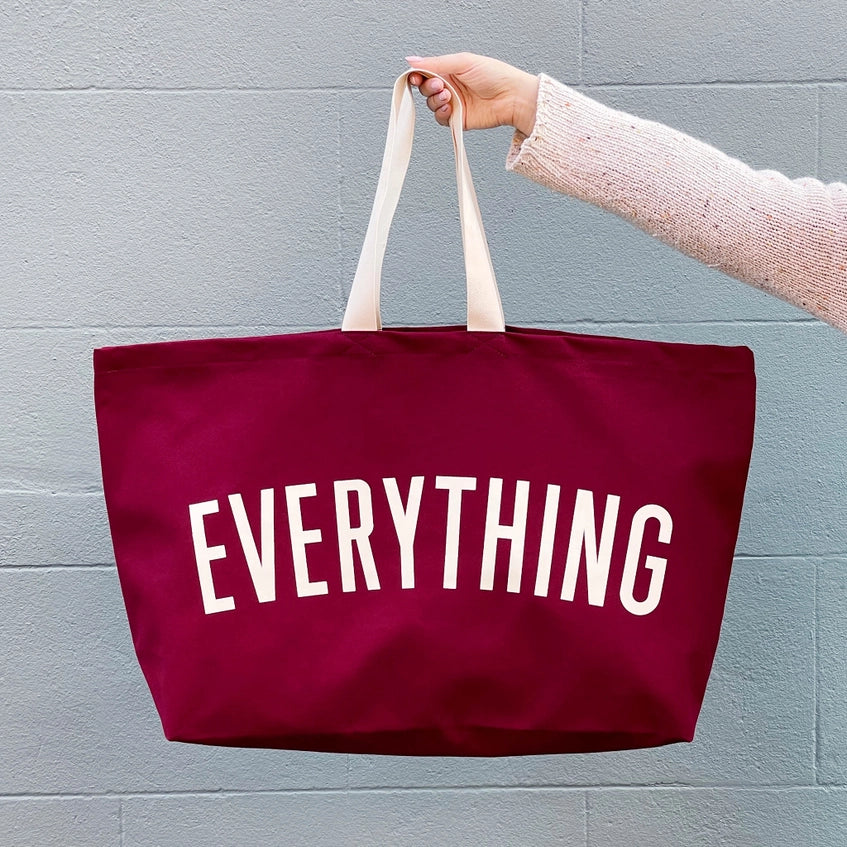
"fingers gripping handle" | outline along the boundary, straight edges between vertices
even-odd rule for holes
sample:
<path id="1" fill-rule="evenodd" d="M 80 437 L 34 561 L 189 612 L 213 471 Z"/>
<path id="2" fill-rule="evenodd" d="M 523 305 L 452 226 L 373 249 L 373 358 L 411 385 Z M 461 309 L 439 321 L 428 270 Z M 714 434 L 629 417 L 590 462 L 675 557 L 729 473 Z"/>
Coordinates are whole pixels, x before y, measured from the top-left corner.
<path id="1" fill-rule="evenodd" d="M 342 324 L 342 330 L 381 330 L 380 301 L 381 271 L 389 232 L 410 160 L 414 133 L 415 105 L 408 75 L 415 73 L 430 77 L 439 76 L 431 72 L 412 68 L 400 75 L 395 82 L 386 143 L 380 175 L 369 223 Z M 452 111 L 450 126 L 454 147 L 459 204 L 467 283 L 467 327 L 469 331 L 505 332 L 505 320 L 477 200 L 463 143 L 463 104 L 456 90 L 444 78 L 439 77 L 452 94 Z"/>

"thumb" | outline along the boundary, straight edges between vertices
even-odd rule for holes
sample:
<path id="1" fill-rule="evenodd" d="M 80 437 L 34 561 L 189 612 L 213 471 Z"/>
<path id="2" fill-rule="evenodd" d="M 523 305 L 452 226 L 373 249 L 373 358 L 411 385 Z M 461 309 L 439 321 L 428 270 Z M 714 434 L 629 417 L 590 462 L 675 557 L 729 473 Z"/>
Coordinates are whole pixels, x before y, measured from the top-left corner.
<path id="1" fill-rule="evenodd" d="M 467 71 L 472 65 L 475 57 L 468 53 L 456 53 L 433 57 L 409 56 L 405 57 L 410 64 L 423 70 L 428 70 L 440 75 L 459 75 Z"/>

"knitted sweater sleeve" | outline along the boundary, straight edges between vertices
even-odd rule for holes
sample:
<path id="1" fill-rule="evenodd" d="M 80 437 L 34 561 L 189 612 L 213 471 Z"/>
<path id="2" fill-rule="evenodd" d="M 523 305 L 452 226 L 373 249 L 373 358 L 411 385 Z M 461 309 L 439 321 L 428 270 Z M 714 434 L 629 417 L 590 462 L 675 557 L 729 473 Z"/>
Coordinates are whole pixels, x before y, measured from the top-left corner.
<path id="1" fill-rule="evenodd" d="M 847 332 L 847 183 L 825 183 L 810 177 L 791 179 L 774 170 L 756 170 L 708 144 L 665 125 L 610 108 L 542 73 L 539 77 L 536 121 L 530 137 L 516 129 L 506 158 L 506 168 L 559 192 L 563 192 L 619 215 L 655 237 L 714 268 L 802 308 L 838 328 Z"/>

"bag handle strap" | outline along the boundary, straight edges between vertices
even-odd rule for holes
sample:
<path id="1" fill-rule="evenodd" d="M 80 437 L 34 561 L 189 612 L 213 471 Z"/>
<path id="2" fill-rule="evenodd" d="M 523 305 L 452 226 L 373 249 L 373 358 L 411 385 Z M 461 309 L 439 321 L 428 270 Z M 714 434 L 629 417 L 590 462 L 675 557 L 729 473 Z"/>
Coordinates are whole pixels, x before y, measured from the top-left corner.
<path id="1" fill-rule="evenodd" d="M 415 105 L 409 75 L 415 73 L 428 77 L 439 77 L 452 95 L 452 112 L 450 126 L 454 147 L 461 227 L 467 283 L 467 330 L 505 332 L 505 319 L 463 141 L 463 105 L 457 91 L 442 77 L 430 71 L 412 68 L 399 75 L 395 83 L 386 143 L 379 180 L 367 231 L 342 324 L 342 330 L 369 331 L 382 329 L 380 310 L 380 291 L 381 273 L 388 235 L 410 160 L 414 133 Z"/>

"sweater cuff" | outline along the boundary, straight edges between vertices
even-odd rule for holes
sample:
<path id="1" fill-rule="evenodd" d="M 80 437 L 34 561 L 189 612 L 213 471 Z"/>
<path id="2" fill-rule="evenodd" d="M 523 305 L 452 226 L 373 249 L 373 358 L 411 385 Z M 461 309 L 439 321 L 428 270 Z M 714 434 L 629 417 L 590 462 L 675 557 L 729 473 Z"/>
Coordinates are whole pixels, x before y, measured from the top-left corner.
<path id="1" fill-rule="evenodd" d="M 580 141 L 590 140 L 592 132 L 596 132 L 604 119 L 608 122 L 610 108 L 544 73 L 538 73 L 539 83 L 536 107 L 536 117 L 532 132 L 529 136 L 516 129 L 506 158 L 505 168 L 557 190 L 561 190 L 562 168 L 566 163 L 569 151 L 576 151 Z"/>

